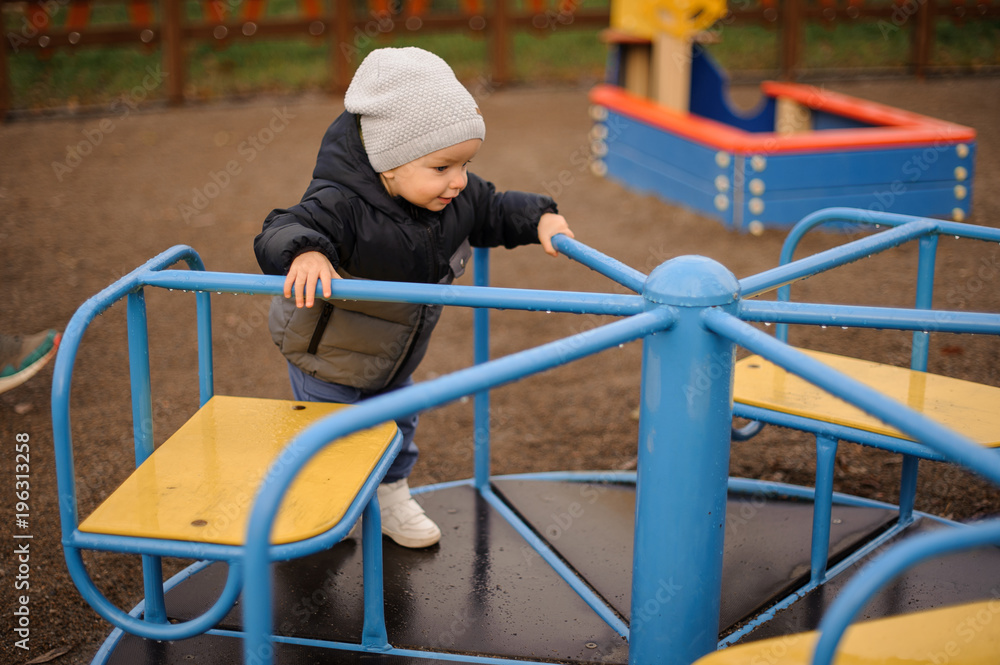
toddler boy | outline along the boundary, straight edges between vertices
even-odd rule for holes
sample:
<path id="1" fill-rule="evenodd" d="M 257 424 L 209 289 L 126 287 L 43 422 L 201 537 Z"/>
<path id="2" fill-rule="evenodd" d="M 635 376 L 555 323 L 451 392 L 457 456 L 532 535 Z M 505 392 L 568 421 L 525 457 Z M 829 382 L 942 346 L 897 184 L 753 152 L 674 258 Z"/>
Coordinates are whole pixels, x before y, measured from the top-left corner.
<path id="1" fill-rule="evenodd" d="M 551 197 L 517 192 L 496 192 L 493 185 L 466 171 L 485 137 L 485 123 L 475 101 L 442 59 L 416 47 L 374 50 L 360 65 L 345 96 L 346 111 L 332 123 L 322 141 L 312 181 L 299 205 L 271 211 L 253 245 L 260 265 L 266 274 L 285 274 L 284 296 L 273 299 L 268 322 L 272 337 L 288 361 L 293 394 L 297 400 L 352 403 L 412 384 L 412 374 L 424 355 L 441 307 L 411 304 L 314 300 L 317 279 L 326 298 L 332 296 L 331 279 L 348 278 L 449 284 L 463 274 L 473 246 L 510 248 L 540 242 L 548 254 L 555 255 L 550 239 L 557 233 L 573 236 Z M 397 420 L 405 443 L 378 490 L 383 532 L 403 547 L 427 547 L 439 541 L 442 532 L 411 497 L 407 479 L 419 454 L 413 440 L 417 415 Z"/>

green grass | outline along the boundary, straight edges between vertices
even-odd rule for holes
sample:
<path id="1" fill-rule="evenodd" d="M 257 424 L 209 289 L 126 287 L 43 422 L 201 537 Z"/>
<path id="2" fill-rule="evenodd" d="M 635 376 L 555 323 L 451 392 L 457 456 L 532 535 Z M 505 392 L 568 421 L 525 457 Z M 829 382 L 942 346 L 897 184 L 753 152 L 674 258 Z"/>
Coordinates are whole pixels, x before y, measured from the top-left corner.
<path id="1" fill-rule="evenodd" d="M 140 86 L 149 66 L 156 69 L 161 59 L 158 52 L 145 53 L 137 48 L 108 47 L 99 49 L 81 49 L 77 51 L 57 50 L 48 57 L 39 57 L 34 53 L 17 54 L 9 59 L 12 96 L 12 107 L 17 108 L 35 108 L 103 104 L 128 93 L 136 86 Z M 163 88 L 151 91 L 146 98 L 153 99 L 165 97 Z"/>
<path id="2" fill-rule="evenodd" d="M 123 95 L 146 100 L 165 99 L 167 86 L 142 87 L 143 80 L 160 66 L 159 50 L 136 47 L 62 49 L 40 57 L 37 51 L 20 51 L 9 56 L 13 108 L 35 108 L 109 105 Z M 188 98 L 206 100 L 261 93 L 288 93 L 328 89 L 332 59 L 330 40 L 305 37 L 280 40 L 236 40 L 225 45 L 197 44 L 189 51 L 185 93 Z M 606 50 L 597 37 L 599 30 L 557 24 L 549 30 L 520 32 L 514 35 L 512 73 L 516 80 L 530 83 L 589 82 L 602 77 Z M 910 62 L 909 24 L 899 28 L 885 21 L 844 24 L 807 26 L 803 42 L 802 66 L 805 70 L 904 67 Z M 489 45 L 484 35 L 467 33 L 407 33 L 398 37 L 357 38 L 352 45 L 357 61 L 375 47 L 413 45 L 432 50 L 449 62 L 461 79 L 474 85 L 490 84 Z M 1000 65 L 1000 20 L 967 22 L 961 27 L 949 21 L 938 21 L 932 64 L 972 68 Z M 778 64 L 778 32 L 760 25 L 722 25 L 716 28 L 721 40 L 708 48 L 729 72 L 777 70 Z M 124 5 L 100 4 L 94 8 L 93 22 L 108 24 L 127 22 Z M 270 0 L 267 4 L 267 16 L 292 16 L 297 12 L 297 0 Z M 22 19 L 15 5 L 3 4 L 5 32 L 17 31 Z M 190 21 L 202 20 L 202 5 L 196 0 L 187 0 L 186 11 Z M 458 0 L 435 0 L 435 7 L 458 8 Z M 238 12 L 240 0 L 221 0 Z M 587 0 L 587 7 L 599 6 L 608 0 Z M 52 18 L 57 26 L 64 20 L 64 10 Z M 338 45 L 336 57 L 343 57 Z"/>
<path id="3" fill-rule="evenodd" d="M 807 25 L 802 43 L 801 67 L 805 70 L 903 68 L 911 63 L 909 26 L 898 27 L 889 21 L 875 22 L 843 23 L 830 25 L 816 24 Z M 1000 20 L 970 22 L 960 26 L 950 21 L 938 21 L 931 58 L 932 65 L 961 67 L 973 70 L 986 66 L 1000 66 Z M 778 56 L 779 46 L 777 30 L 756 25 L 731 25 L 715 29 L 722 40 L 708 47 L 713 56 L 730 71 L 751 70 L 776 70 L 779 66 Z"/>
<path id="4" fill-rule="evenodd" d="M 931 59 L 937 64 L 949 66 L 956 65 L 975 69 L 986 66 L 994 66 L 1000 63 L 1000 20 L 968 22 L 961 26 L 951 22 L 940 23 L 936 33 L 935 47 Z"/>

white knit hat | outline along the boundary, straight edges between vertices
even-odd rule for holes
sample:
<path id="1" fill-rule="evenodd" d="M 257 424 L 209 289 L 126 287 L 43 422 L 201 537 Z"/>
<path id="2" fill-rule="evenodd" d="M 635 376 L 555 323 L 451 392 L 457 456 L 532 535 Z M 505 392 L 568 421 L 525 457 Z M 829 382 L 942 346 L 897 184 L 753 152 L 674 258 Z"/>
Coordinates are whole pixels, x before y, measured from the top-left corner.
<path id="1" fill-rule="evenodd" d="M 358 68 L 346 93 L 345 106 L 348 111 L 359 115 L 364 143 L 371 164 L 376 172 L 384 172 L 433 152 L 468 140 L 485 138 L 485 123 L 473 97 L 457 79 L 448 64 L 437 55 L 416 47 L 378 49 L 370 53 Z"/>

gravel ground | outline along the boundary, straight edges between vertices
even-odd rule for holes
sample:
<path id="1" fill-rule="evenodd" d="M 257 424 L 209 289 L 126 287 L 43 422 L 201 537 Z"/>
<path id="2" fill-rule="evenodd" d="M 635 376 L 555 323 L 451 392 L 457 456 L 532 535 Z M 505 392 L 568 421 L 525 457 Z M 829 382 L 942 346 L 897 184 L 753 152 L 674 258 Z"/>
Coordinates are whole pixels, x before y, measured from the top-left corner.
<path id="1" fill-rule="evenodd" d="M 3 331 L 26 332 L 64 325 L 82 301 L 157 253 L 177 243 L 195 246 L 211 270 L 257 273 L 250 243 L 269 209 L 295 203 L 307 184 L 320 136 L 342 107 L 339 99 L 304 97 L 128 113 L 109 108 L 98 114 L 17 121 L 0 127 L 0 277 L 8 295 L 0 307 Z M 716 258 L 741 278 L 776 265 L 784 232 L 768 231 L 759 237 L 734 235 L 714 222 L 591 176 L 579 163 L 587 149 L 589 124 L 585 89 L 529 89 L 479 92 L 491 134 L 473 169 L 502 188 L 554 192 L 580 240 L 644 272 L 675 255 L 698 254 Z M 498 390 L 494 398 L 494 472 L 501 473 L 542 470 L 625 468 L 635 455 L 640 345 L 633 344 Z M 11 449 L 18 433 L 29 435 L 31 448 L 30 652 L 17 649 L 9 629 L 0 645 L 0 663 L 24 663 L 47 656 L 50 663 L 89 663 L 109 628 L 82 600 L 69 579 L 61 556 L 49 409 L 50 367 L 32 381 L 0 396 L 0 440 Z M 76 365 L 72 411 L 80 511 L 84 516 L 128 474 L 132 453 L 123 306 L 100 316 L 87 333 Z M 995 109 L 1000 108 L 1000 79 L 838 82 L 831 89 L 976 127 L 979 137 L 973 222 L 996 226 L 1000 217 L 1000 136 Z M 216 391 L 222 394 L 290 398 L 283 361 L 269 340 L 265 325 L 266 299 L 247 296 L 215 297 Z M 159 443 L 197 408 L 192 298 L 181 294 L 149 293 L 155 437 Z M 904 247 L 795 287 L 796 300 L 904 306 L 912 301 L 916 247 Z M 937 299 L 955 308 L 1000 312 L 998 247 L 945 241 L 939 251 Z M 424 415 L 417 439 L 424 453 L 412 480 L 415 485 L 471 476 L 472 404 L 458 403 Z M 815 455 L 808 436 L 768 427 L 760 437 L 733 446 L 732 474 L 811 485 Z M 535 247 L 493 254 L 493 284 L 512 287 L 616 291 L 605 279 L 563 258 L 551 259 Z M 926 462 L 922 467 L 918 508 L 960 520 L 998 512 L 1000 492 L 960 470 Z M 494 316 L 493 354 L 502 355 L 600 324 L 602 318 L 502 311 Z M 938 335 L 931 341 L 931 371 L 1000 386 L 995 339 Z M 909 357 L 907 334 L 831 329 L 794 331 L 794 344 L 904 365 Z M 900 465 L 893 457 L 846 444 L 839 455 L 837 490 L 893 501 Z M 423 380 L 466 366 L 471 360 L 471 312 L 456 307 L 447 311 L 417 378 Z M 142 591 L 135 563 L 114 555 L 87 556 L 98 584 L 119 607 L 132 608 Z M 5 616 L 13 615 L 15 562 L 9 547 L 0 560 Z M 95 145 L 80 161 L 66 160 L 66 147 L 86 139 Z M 817 251 L 843 239 L 819 234 L 806 240 L 804 251 Z M 13 484 L 13 454 L 4 455 L 4 476 Z M 3 493 L 6 514 L 15 513 L 12 492 Z"/>

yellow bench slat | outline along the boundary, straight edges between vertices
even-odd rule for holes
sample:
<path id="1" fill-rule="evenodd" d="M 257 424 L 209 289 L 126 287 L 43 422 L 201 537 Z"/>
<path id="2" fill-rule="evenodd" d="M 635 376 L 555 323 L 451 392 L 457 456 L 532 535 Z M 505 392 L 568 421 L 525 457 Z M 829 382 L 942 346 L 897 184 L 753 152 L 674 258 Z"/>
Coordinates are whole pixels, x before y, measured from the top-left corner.
<path id="1" fill-rule="evenodd" d="M 987 448 L 1000 446 L 1000 388 L 952 378 L 821 352 L 799 349 L 804 353 L 848 375 L 942 424 L 964 434 Z M 735 373 L 734 400 L 740 403 L 900 438 L 912 439 L 897 430 L 760 357 L 755 355 L 738 361 Z"/>
<path id="2" fill-rule="evenodd" d="M 884 618 L 852 625 L 845 633 L 834 658 L 834 665 L 977 665 L 996 665 L 1000 657 L 1000 601 L 991 600 Z M 810 665 L 819 633 L 813 631 L 757 641 L 724 649 L 702 657 L 694 665 Z"/>
<path id="3" fill-rule="evenodd" d="M 78 527 L 86 532 L 236 545 L 242 544 L 253 499 L 269 467 L 292 438 L 315 420 L 347 407 L 335 404 L 237 397 L 215 396 L 158 449 Z M 302 540 L 325 532 L 338 523 L 398 431 L 394 421 L 340 439 L 320 452 L 299 474 L 285 498 L 276 521 L 273 543 L 280 544 Z"/>

